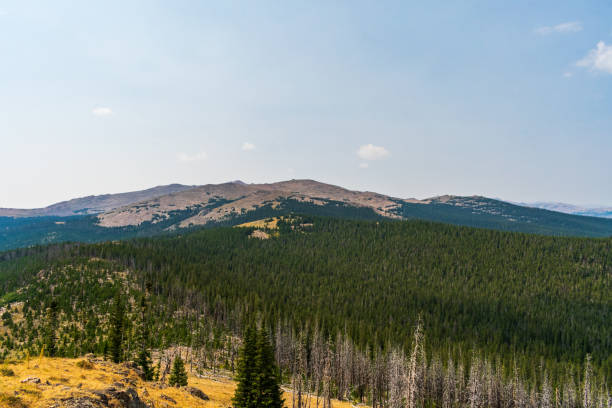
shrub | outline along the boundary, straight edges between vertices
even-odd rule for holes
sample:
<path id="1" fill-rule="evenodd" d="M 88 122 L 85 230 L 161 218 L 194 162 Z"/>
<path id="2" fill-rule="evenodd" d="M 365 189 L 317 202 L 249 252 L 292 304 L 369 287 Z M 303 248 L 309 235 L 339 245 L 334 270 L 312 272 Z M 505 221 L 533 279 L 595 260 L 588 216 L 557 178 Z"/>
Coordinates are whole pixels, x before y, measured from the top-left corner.
<path id="1" fill-rule="evenodd" d="M 0 392 L 0 406 L 11 408 L 28 408 L 28 406 L 24 403 L 22 401 L 19 397 L 13 396 L 10 395 L 6 393 Z"/>
<path id="2" fill-rule="evenodd" d="M 80 368 L 89 370 L 94 368 L 94 364 L 87 360 L 81 360 L 76 363 L 76 366 Z"/>
<path id="3" fill-rule="evenodd" d="M 8 377 L 16 375 L 12 369 L 3 367 L 1 368 L 0 369 L 0 375 Z"/>

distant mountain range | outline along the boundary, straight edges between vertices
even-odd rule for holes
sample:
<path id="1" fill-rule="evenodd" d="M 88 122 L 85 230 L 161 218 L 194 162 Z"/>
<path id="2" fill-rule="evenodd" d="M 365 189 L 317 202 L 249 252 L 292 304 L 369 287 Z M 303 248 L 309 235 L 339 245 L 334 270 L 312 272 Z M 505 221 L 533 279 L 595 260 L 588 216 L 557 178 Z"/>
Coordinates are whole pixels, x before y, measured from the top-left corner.
<path id="1" fill-rule="evenodd" d="M 572 204 L 552 202 L 536 202 L 532 203 L 519 203 L 519 205 L 544 209 L 560 212 L 568 214 L 587 216 L 607 218 L 612 218 L 612 207 L 589 207 L 572 205 Z"/>
<path id="2" fill-rule="evenodd" d="M 112 210 L 116 208 L 157 197 L 193 188 L 196 186 L 191 186 L 176 184 L 159 186 L 144 190 L 124 193 L 97 195 L 73 199 L 57 203 L 44 208 L 26 209 L 0 208 L 0 217 L 28 217 L 51 216 L 58 216 L 63 217 L 77 215 L 97 214 Z"/>
<path id="3" fill-rule="evenodd" d="M 295 213 L 358 219 L 381 220 L 385 219 L 396 220 L 419 219 L 482 228 L 542 234 L 603 237 L 612 236 L 612 219 L 591 217 L 587 212 L 554 211 L 555 207 L 539 208 L 534 204 L 525 206 L 479 196 L 439 196 L 423 200 L 398 198 L 372 192 L 353 191 L 341 187 L 310 180 L 291 180 L 269 184 L 247 184 L 240 181 L 199 186 L 189 186 L 177 184 L 156 187 L 146 190 L 126 193 L 84 197 L 58 203 L 42 209 L 0 209 L 0 250 L 60 241 L 101 241 L 178 232 L 192 228 L 231 225 L 284 214 Z"/>

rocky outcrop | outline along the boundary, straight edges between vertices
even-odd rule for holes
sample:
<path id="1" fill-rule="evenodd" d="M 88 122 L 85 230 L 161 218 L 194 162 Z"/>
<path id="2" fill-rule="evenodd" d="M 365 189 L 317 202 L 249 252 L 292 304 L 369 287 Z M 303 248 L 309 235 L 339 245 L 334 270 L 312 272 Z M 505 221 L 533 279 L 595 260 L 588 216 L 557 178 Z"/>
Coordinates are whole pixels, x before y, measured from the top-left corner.
<path id="1" fill-rule="evenodd" d="M 209 397 L 203 392 L 199 389 L 194 387 L 188 386 L 184 387 L 182 387 L 183 390 L 187 392 L 191 395 L 197 398 L 204 400 L 209 400 Z"/>
<path id="2" fill-rule="evenodd" d="M 115 387 L 110 387 L 103 390 L 92 392 L 95 397 L 71 397 L 63 399 L 56 404 L 50 406 L 50 408 L 105 408 L 109 407 L 132 408 L 149 408 L 151 407 L 141 400 L 137 392 L 132 388 L 119 389 Z"/>

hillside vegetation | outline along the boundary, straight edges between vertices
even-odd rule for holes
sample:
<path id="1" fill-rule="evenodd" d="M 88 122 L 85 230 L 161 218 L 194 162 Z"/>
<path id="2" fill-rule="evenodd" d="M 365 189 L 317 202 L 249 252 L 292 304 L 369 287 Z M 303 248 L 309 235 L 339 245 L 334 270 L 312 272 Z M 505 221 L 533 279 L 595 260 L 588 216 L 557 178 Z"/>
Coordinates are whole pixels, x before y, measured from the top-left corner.
<path id="1" fill-rule="evenodd" d="M 48 207 L 49 211 L 32 213 L 25 209 L 18 218 L 1 216 L 12 212 L 0 212 L 0 250 L 67 241 L 94 242 L 187 232 L 193 229 L 235 225 L 271 217 L 283 217 L 294 213 L 364 220 L 397 220 L 416 219 L 482 228 L 559 236 L 610 237 L 612 233 L 612 219 L 581 216 L 516 205 L 484 197 L 439 196 L 423 200 L 397 198 L 370 192 L 351 191 L 341 187 L 310 180 L 291 180 L 272 184 L 247 184 L 236 182 L 190 188 L 179 185 L 166 186 L 144 191 L 117 195 L 96 196 L 73 200 Z M 144 192 L 153 198 L 127 204 L 128 200 L 144 197 Z M 152 197 L 165 191 L 171 193 Z M 93 204 L 94 208 L 80 206 Z M 34 217 L 27 214 L 47 215 Z M 115 209 L 119 203 L 127 203 Z M 62 216 L 67 214 L 80 216 Z"/>
<path id="2" fill-rule="evenodd" d="M 10 361 L 0 367 L 0 407 L 7 408 L 80 407 L 101 407 L 105 406 L 124 407 L 121 397 L 130 397 L 133 405 L 138 401 L 149 407 L 206 408 L 225 408 L 231 405 L 231 401 L 236 385 L 229 372 L 220 373 L 188 371 L 188 388 L 180 388 L 170 387 L 161 382 L 143 381 L 135 370 L 125 364 L 116 364 L 99 358 L 79 359 L 35 357 L 27 361 Z M 349 408 L 351 404 L 333 400 L 333 406 L 339 408 Z M 292 392 L 285 392 L 284 397 L 288 407 L 292 399 Z M 194 395 L 189 391 L 195 389 L 203 392 L 206 399 Z M 104 404 L 104 397 L 108 398 L 108 402 Z"/>
<path id="3" fill-rule="evenodd" d="M 558 400 L 577 407 L 588 384 L 588 395 L 606 395 L 612 374 L 612 239 L 562 238 L 492 231 L 425 222 L 356 221 L 310 217 L 277 222 L 279 235 L 266 240 L 251 239 L 253 228 L 222 228 L 197 231 L 182 235 L 86 245 L 67 245 L 6 252 L 0 265 L 0 303 L 4 333 L 0 349 L 6 355 L 40 351 L 44 329 L 44 314 L 54 300 L 60 312 L 58 354 L 66 356 L 103 353 L 108 340 L 111 301 L 119 290 L 127 301 L 127 359 L 135 353 L 132 339 L 138 319 L 136 301 L 145 294 L 151 307 L 146 323 L 154 334 L 149 345 L 159 351 L 178 345 L 193 347 L 202 367 L 232 369 L 243 328 L 255 320 L 270 330 L 285 381 L 313 392 L 326 381 L 332 394 L 340 398 L 371 403 L 389 399 L 393 367 L 405 367 L 403 358 L 411 356 L 422 365 L 422 400 L 443 404 L 442 386 L 431 386 L 451 372 L 459 406 L 468 402 L 468 378 L 486 378 L 495 388 L 499 406 L 519 390 L 538 407 L 545 390 L 559 389 Z M 424 335 L 417 343 L 414 330 L 420 320 Z"/>

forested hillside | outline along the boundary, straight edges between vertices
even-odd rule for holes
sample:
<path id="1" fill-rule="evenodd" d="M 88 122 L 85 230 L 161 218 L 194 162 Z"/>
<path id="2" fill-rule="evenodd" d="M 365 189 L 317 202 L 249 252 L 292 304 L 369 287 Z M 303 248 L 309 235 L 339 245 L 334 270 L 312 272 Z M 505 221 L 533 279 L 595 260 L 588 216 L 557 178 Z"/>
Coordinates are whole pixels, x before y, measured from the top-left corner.
<path id="1" fill-rule="evenodd" d="M 193 229 L 236 225 L 248 221 L 297 213 L 315 216 L 329 216 L 348 219 L 372 220 L 376 219 L 397 220 L 415 219 L 482 228 L 557 236 L 612 237 L 612 219 L 575 215 L 521 206 L 480 196 L 441 196 L 423 200 L 395 198 L 376 193 L 354 191 L 312 180 L 291 180 L 284 182 L 254 185 L 235 182 L 202 186 L 190 189 L 186 186 L 176 185 L 162 187 L 182 190 L 93 215 L 93 208 L 84 208 L 80 211 L 57 212 L 73 216 L 22 216 L 29 214 L 27 210 L 18 218 L 0 216 L 0 251 L 29 246 L 70 241 L 94 242 L 183 233 Z M 74 209 L 73 205 L 84 205 L 92 200 L 100 205 L 117 204 L 122 195 L 89 197 L 56 204 L 48 209 Z M 126 193 L 125 199 L 161 191 L 156 188 L 142 192 Z"/>
<path id="2" fill-rule="evenodd" d="M 147 321 L 154 333 L 150 346 L 161 351 L 175 345 L 189 346 L 202 364 L 233 366 L 237 342 L 247 322 L 258 321 L 270 330 L 286 380 L 311 393 L 326 389 L 337 397 L 389 404 L 398 389 L 410 386 L 400 379 L 419 379 L 418 394 L 424 403 L 461 405 L 476 397 L 490 405 L 493 392 L 498 407 L 513 399 L 515 406 L 541 406 L 545 398 L 568 407 L 581 405 L 586 395 L 604 408 L 612 372 L 612 239 L 559 238 L 484 230 L 424 222 L 357 221 L 299 217 L 279 224 L 279 234 L 264 240 L 251 238 L 252 228 L 222 228 L 197 231 L 182 235 L 95 244 L 54 246 L 4 253 L 0 268 L 0 307 L 4 307 L 1 350 L 5 354 L 27 350 L 38 353 L 44 341 L 44 312 L 57 301 L 59 328 L 58 354 L 74 357 L 88 352 L 103 353 L 108 344 L 110 303 L 119 291 L 125 300 L 128 314 L 126 356 L 134 355 L 138 301 L 144 295 L 151 306 Z M 424 337 L 414 333 L 420 320 Z M 410 366 L 416 371 L 404 373 Z"/>

